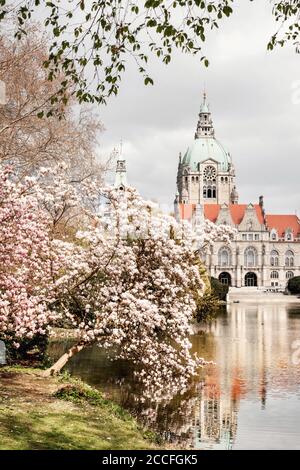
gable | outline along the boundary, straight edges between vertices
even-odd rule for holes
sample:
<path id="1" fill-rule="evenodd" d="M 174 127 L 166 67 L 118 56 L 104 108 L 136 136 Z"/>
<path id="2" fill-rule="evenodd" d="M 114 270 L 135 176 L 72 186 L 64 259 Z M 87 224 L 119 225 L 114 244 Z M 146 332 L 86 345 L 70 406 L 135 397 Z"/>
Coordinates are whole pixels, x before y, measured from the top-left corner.
<path id="1" fill-rule="evenodd" d="M 249 204 L 249 205 L 245 207 L 244 214 L 244 215 L 239 225 L 239 230 L 248 231 L 250 231 L 261 230 L 261 226 L 264 224 L 263 215 L 262 211 L 260 206 L 258 205 Z"/>
<path id="2" fill-rule="evenodd" d="M 221 206 L 219 212 L 216 222 L 219 225 L 234 225 L 234 222 L 231 215 L 230 207 L 225 204 Z"/>
<path id="3" fill-rule="evenodd" d="M 232 221 L 236 226 L 240 225 L 244 218 L 246 210 L 248 206 L 245 204 L 230 204 L 228 207 Z M 215 223 L 218 219 L 221 208 L 220 204 L 204 204 L 204 214 L 206 218 Z M 254 204 L 252 207 L 254 208 L 253 217 L 257 219 L 259 227 L 264 224 L 264 218 L 261 206 L 258 204 Z"/>

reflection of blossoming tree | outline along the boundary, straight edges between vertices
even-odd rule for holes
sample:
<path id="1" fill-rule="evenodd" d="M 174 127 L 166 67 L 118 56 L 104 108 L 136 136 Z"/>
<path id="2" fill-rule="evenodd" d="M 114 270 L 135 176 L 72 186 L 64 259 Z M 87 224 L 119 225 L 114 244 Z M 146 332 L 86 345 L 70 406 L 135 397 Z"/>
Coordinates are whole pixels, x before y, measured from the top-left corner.
<path id="1" fill-rule="evenodd" d="M 98 220 L 97 226 L 78 234 L 78 245 L 73 247 L 73 252 L 66 254 L 67 264 L 66 274 L 59 280 L 62 290 L 60 305 L 69 319 L 78 330 L 79 341 L 48 370 L 48 374 L 58 372 L 72 356 L 89 344 L 95 343 L 104 348 L 115 348 L 117 357 L 129 359 L 135 364 L 137 376 L 151 396 L 160 389 L 166 394 L 178 389 L 183 390 L 198 368 L 204 361 L 191 356 L 189 337 L 191 333 L 191 323 L 198 302 L 203 294 L 204 286 L 199 270 L 198 248 L 207 238 L 206 225 L 199 227 L 196 234 L 187 223 L 179 224 L 171 217 L 155 212 L 152 204 L 145 201 L 132 189 L 127 189 L 124 193 L 114 189 L 108 189 L 105 193 L 110 202 L 109 216 Z M 221 236 L 227 239 L 230 235 L 227 227 L 209 226 L 211 240 Z"/>

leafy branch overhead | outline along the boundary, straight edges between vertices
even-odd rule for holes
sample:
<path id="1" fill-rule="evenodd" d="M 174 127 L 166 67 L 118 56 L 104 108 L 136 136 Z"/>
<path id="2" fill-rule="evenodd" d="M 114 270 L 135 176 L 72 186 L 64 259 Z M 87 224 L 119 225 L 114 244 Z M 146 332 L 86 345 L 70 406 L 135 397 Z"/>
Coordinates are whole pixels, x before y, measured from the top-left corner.
<path id="1" fill-rule="evenodd" d="M 59 94 L 53 98 L 53 102 L 67 101 L 70 91 L 75 95 L 79 102 L 90 102 L 105 103 L 109 95 L 116 95 L 129 57 L 133 58 L 144 80 L 145 85 L 153 84 L 153 79 L 149 76 L 147 62 L 152 55 L 156 56 L 166 64 L 170 62 L 175 49 L 188 54 L 199 54 L 200 60 L 207 67 L 210 62 L 201 49 L 209 31 L 217 28 L 221 19 L 232 16 L 235 4 L 234 0 L 168 0 L 102 0 L 86 1 L 82 0 L 66 2 L 54 1 L 26 0 L 17 3 L 15 9 L 8 0 L 0 0 L 0 20 L 5 19 L 12 12 L 17 19 L 16 38 L 26 34 L 27 20 L 42 16 L 46 28 L 50 35 L 50 45 L 49 56 L 44 64 L 48 71 L 49 81 L 61 76 L 61 86 Z M 282 45 L 291 40 L 299 50 L 299 2 L 287 0 L 278 1 L 272 0 L 274 16 L 281 26 L 271 38 L 268 47 L 271 51 L 277 44 Z M 281 28 L 288 24 L 286 31 Z"/>

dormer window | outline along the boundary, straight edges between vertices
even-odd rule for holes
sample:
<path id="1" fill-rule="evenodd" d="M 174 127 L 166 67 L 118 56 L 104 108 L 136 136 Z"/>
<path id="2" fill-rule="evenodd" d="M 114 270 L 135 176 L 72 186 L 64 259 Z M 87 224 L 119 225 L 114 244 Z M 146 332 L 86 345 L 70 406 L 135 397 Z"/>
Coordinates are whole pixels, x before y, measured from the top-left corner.
<path id="1" fill-rule="evenodd" d="M 277 241 L 277 231 L 274 229 L 272 229 L 271 234 L 271 240 L 273 241 Z"/>
<path id="2" fill-rule="evenodd" d="M 289 227 L 285 232 L 285 240 L 288 241 L 293 241 L 293 234 L 291 229 Z"/>

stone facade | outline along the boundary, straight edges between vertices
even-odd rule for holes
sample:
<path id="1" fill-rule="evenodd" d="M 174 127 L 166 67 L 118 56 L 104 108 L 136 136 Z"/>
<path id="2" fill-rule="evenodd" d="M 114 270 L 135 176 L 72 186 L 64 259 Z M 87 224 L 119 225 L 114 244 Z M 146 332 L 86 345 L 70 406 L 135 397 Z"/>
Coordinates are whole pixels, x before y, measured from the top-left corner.
<path id="1" fill-rule="evenodd" d="M 238 230 L 234 241 L 227 246 L 220 242 L 216 242 L 212 253 L 208 252 L 203 254 L 204 260 L 211 275 L 235 287 L 254 286 L 269 288 L 284 289 L 289 278 L 300 275 L 300 221 L 297 215 L 270 215 L 265 213 L 263 196 L 259 198 L 258 204 L 240 204 L 235 182 L 235 171 L 231 156 L 215 137 L 215 133 L 209 108 L 204 94 L 203 102 L 200 109 L 199 118 L 193 144 L 188 149 L 183 158 L 179 156 L 177 179 L 178 192 L 175 199 L 175 214 L 178 219 L 188 219 L 195 225 L 201 218 L 206 218 L 217 224 L 225 224 L 233 226 Z"/>

